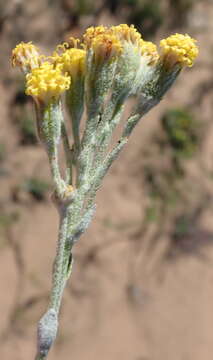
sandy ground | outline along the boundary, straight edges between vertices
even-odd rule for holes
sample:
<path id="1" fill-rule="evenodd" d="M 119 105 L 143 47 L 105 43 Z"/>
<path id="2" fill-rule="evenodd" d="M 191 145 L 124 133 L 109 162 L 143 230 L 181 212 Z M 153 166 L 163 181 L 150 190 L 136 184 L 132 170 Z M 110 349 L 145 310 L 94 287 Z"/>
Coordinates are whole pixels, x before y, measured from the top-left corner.
<path id="1" fill-rule="evenodd" d="M 174 88 L 162 103 L 149 114 L 138 127 L 125 150 L 110 171 L 97 197 L 97 212 L 92 225 L 75 248 L 75 261 L 73 274 L 65 293 L 61 315 L 59 336 L 49 358 L 53 360 L 59 359 L 92 360 L 101 359 L 106 360 L 212 360 L 213 348 L 213 225 L 211 209 L 206 209 L 199 220 L 199 226 L 205 230 L 193 238 L 195 244 L 199 242 L 201 250 L 184 253 L 180 256 L 165 260 L 163 254 L 169 240 L 168 234 L 162 234 L 158 244 L 152 252 L 146 252 L 147 243 L 143 236 L 135 236 L 142 223 L 145 194 L 138 169 L 140 163 L 143 149 L 148 146 L 151 135 L 158 126 L 158 118 L 169 105 L 191 104 L 200 84 L 212 80 L 212 62 L 211 58 L 213 49 L 212 26 L 213 6 L 211 2 L 197 6 L 191 15 L 191 33 L 199 40 L 200 54 L 196 67 L 182 74 Z M 48 180 L 49 172 L 45 155 L 39 146 L 20 146 L 16 127 L 10 120 L 10 106 L 13 93 L 12 87 L 4 80 L 0 86 L 1 132 L 0 137 L 7 146 L 7 159 L 4 165 L 5 175 L 1 177 L 1 193 L 0 203 L 6 206 L 7 210 L 18 211 L 20 218 L 1 235 L 0 254 L 0 281 L 1 287 L 0 306 L 1 310 L 0 333 L 0 359 L 5 360 L 32 360 L 35 352 L 36 323 L 45 309 L 48 299 L 48 292 L 51 285 L 51 270 L 54 253 L 58 223 L 57 214 L 50 200 L 50 193 L 44 202 L 34 202 L 30 196 L 22 195 L 18 202 L 14 202 L 11 195 L 15 186 L 27 176 L 38 173 Z M 195 111 L 208 125 L 200 158 L 211 170 L 213 146 L 213 129 L 210 121 L 212 113 L 212 90 L 210 89 L 199 105 L 195 104 Z M 44 13 L 39 24 L 33 23 L 32 28 L 42 31 Z M 3 35 L 6 40 L 12 30 L 7 26 Z M 5 43 L 5 52 L 9 54 L 9 45 Z M 211 183 L 210 193 L 213 188 Z M 207 239 L 205 233 L 209 234 Z"/>

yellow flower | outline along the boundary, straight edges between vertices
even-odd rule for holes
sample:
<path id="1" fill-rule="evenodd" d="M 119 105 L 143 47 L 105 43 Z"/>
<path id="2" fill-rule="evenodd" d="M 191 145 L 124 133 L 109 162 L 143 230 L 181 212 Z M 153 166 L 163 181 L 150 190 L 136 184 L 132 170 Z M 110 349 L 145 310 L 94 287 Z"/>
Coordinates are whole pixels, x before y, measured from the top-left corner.
<path id="1" fill-rule="evenodd" d="M 129 49 L 130 53 L 128 50 L 129 56 L 134 55 L 132 56 L 136 55 L 144 57 L 144 56 L 149 58 L 148 62 L 149 66 L 155 64 L 158 60 L 159 56 L 158 54 L 156 45 L 151 42 L 144 41 L 141 35 L 133 25 L 128 26 L 127 24 L 123 24 L 116 26 L 112 26 L 111 29 L 112 33 L 119 39 L 126 50 Z"/>
<path id="2" fill-rule="evenodd" d="M 117 38 L 117 37 L 111 34 L 107 33 L 103 34 L 101 34 L 94 37 L 91 44 L 91 48 L 93 49 L 95 57 L 95 61 L 98 62 L 102 62 L 108 60 L 115 60 L 118 55 L 122 53 L 122 47 L 121 43 Z"/>
<path id="3" fill-rule="evenodd" d="M 141 45 L 141 52 L 142 56 L 146 56 L 149 57 L 149 64 L 152 65 L 156 64 L 159 58 L 159 56 L 156 45 L 154 43 L 147 41 L 142 40 Z"/>
<path id="4" fill-rule="evenodd" d="M 136 29 L 134 26 L 134 25 L 129 26 L 126 24 L 119 24 L 121 25 L 111 27 L 111 30 L 116 37 L 122 42 L 125 41 L 133 44 L 139 47 L 141 46 L 141 43 L 142 39 L 141 35 Z"/>
<path id="5" fill-rule="evenodd" d="M 65 50 L 60 56 L 56 52 L 53 56 L 54 61 L 57 66 L 58 64 L 62 66 L 62 70 L 66 73 L 66 72 L 71 76 L 73 80 L 79 75 L 84 75 L 85 71 L 85 65 L 86 51 L 82 49 L 74 48 L 73 48 Z"/>
<path id="6" fill-rule="evenodd" d="M 94 38 L 99 35 L 106 33 L 107 33 L 108 29 L 107 27 L 103 26 L 99 26 L 95 27 L 89 27 L 86 31 L 84 35 L 83 34 L 84 43 L 87 49 L 91 47 L 91 44 Z"/>
<path id="7" fill-rule="evenodd" d="M 72 185 L 67 185 L 64 193 L 63 196 L 65 199 L 70 197 L 74 191 L 74 189 Z"/>
<path id="8" fill-rule="evenodd" d="M 96 62 L 102 62 L 108 60 L 115 60 L 118 55 L 121 54 L 122 50 L 122 45 L 116 34 L 113 33 L 112 28 L 108 28 L 104 26 L 100 26 L 96 27 L 91 27 L 87 29 L 83 37 L 84 39 L 84 45 L 87 50 L 93 49 L 94 57 Z"/>
<path id="9" fill-rule="evenodd" d="M 12 57 L 11 61 L 13 66 L 17 66 L 21 67 L 24 72 L 28 72 L 35 68 L 39 67 L 41 63 L 41 58 L 39 54 L 39 49 L 30 42 L 26 43 L 22 42 L 18 44 L 12 52 Z"/>
<path id="10" fill-rule="evenodd" d="M 160 46 L 162 50 L 162 58 L 166 65 L 170 67 L 172 67 L 177 64 L 178 64 L 182 67 L 187 66 L 191 67 L 193 65 L 194 61 L 198 54 L 198 48 L 196 45 L 196 40 L 195 40 L 188 35 L 179 34 L 175 33 L 177 34 L 172 35 L 165 39 L 161 40 L 160 45 Z"/>
<path id="11" fill-rule="evenodd" d="M 31 96 L 41 101 L 46 102 L 53 98 L 58 98 L 60 95 L 62 93 L 69 88 L 71 79 L 67 74 L 63 74 L 60 66 L 53 66 L 55 65 L 48 62 L 44 62 L 40 67 L 33 69 L 31 73 L 27 74 L 26 79 L 27 80 L 26 85 L 26 94 Z"/>

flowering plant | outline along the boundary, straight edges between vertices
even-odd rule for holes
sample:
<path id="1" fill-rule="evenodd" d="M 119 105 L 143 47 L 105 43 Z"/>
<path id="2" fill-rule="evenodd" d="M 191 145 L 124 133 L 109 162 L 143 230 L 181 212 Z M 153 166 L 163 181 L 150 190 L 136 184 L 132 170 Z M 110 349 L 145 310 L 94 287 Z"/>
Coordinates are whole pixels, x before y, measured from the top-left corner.
<path id="1" fill-rule="evenodd" d="M 56 255 L 53 268 L 53 280 L 49 306 L 38 325 L 38 344 L 36 360 L 45 359 L 56 337 L 58 325 L 58 317 L 63 291 L 72 270 L 72 249 L 74 244 L 86 230 L 92 220 L 95 210 L 95 197 L 103 179 L 111 165 L 127 142 L 131 133 L 141 118 L 153 107 L 157 105 L 185 66 L 192 66 L 198 52 L 196 41 L 187 35 L 175 34 L 160 42 L 160 53 L 153 43 L 145 41 L 133 26 L 123 25 L 108 27 L 101 26 L 88 28 L 83 36 L 82 42 L 77 39 L 70 38 L 70 42 L 59 45 L 51 56 L 47 57 L 41 55 L 38 48 L 31 43 L 21 43 L 12 51 L 12 64 L 21 68 L 26 77 L 26 94 L 34 98 L 36 113 L 36 124 L 39 138 L 47 153 L 54 185 L 53 201 L 59 213 L 60 220 L 58 241 Z M 133 94 L 136 98 L 136 103 L 130 115 L 126 121 L 120 139 L 112 150 L 109 149 L 113 133 L 121 119 L 125 101 Z M 62 96 L 65 92 L 66 104 L 73 134 L 68 135 L 68 128 L 65 122 L 62 109 Z M 66 163 L 66 171 L 62 176 L 61 165 L 58 154 L 61 140 L 63 143 L 64 155 Z M 80 130 L 80 125 L 85 108 L 86 118 L 82 136 Z"/>

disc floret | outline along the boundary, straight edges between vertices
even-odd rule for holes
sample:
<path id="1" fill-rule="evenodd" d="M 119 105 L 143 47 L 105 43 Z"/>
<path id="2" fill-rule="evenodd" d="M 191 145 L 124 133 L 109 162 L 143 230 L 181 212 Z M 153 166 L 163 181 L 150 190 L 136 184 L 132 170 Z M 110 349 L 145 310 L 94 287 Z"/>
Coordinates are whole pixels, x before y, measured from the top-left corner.
<path id="1" fill-rule="evenodd" d="M 162 54 L 162 58 L 166 65 L 170 67 L 172 67 L 177 64 L 181 66 L 182 67 L 186 66 L 191 67 L 193 64 L 195 60 L 198 55 L 198 48 L 196 44 L 196 40 L 192 38 L 187 34 L 184 34 L 186 35 L 175 33 L 177 34 L 172 35 L 165 39 L 161 40 L 160 45 Z"/>
<path id="2" fill-rule="evenodd" d="M 63 74 L 61 70 L 61 66 L 56 66 L 46 61 L 39 67 L 34 69 L 33 68 L 31 73 L 27 74 L 26 79 L 26 94 L 31 96 L 45 103 L 49 101 L 52 98 L 57 98 L 65 91 L 69 89 L 71 80 L 67 73 Z"/>

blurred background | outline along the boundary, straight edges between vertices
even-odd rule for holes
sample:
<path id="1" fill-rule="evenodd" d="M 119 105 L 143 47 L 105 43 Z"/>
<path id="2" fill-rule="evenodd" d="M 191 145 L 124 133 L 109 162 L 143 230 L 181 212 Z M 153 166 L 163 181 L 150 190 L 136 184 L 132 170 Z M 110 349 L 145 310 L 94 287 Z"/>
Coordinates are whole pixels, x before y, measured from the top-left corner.
<path id="1" fill-rule="evenodd" d="M 1 316 L 0 327 L 0 359 L 5 360 L 32 360 L 35 352 L 36 323 L 45 309 L 51 284 L 51 271 L 57 234 L 58 222 L 57 214 L 50 200 L 51 184 L 46 155 L 37 141 L 34 126 L 34 114 L 31 101 L 24 93 L 24 79 L 19 70 L 11 68 L 9 57 L 14 46 L 21 41 L 33 41 L 46 54 L 50 54 L 57 44 L 72 36 L 79 37 L 88 26 L 95 25 L 134 24 L 146 40 L 157 42 L 172 33 L 178 32 L 187 33 L 198 40 L 200 54 L 193 68 L 184 70 L 163 101 L 142 120 L 133 134 L 127 147 L 110 171 L 97 197 L 97 212 L 92 225 L 74 249 L 75 257 L 74 271 L 65 293 L 61 315 L 60 331 L 55 346 L 50 355 L 49 359 L 105 360 L 212 360 L 213 344 L 213 171 L 212 163 L 213 153 L 213 97 L 213 0 L 51 0 L 11 0 L 7 2 L 0 0 L 0 110 L 1 114 L 0 151 L 0 301 Z"/>

